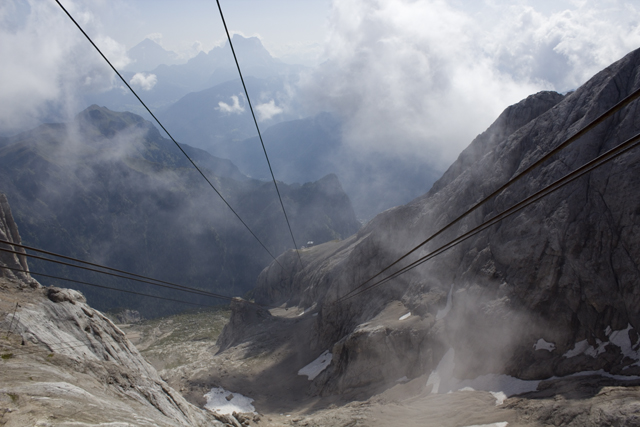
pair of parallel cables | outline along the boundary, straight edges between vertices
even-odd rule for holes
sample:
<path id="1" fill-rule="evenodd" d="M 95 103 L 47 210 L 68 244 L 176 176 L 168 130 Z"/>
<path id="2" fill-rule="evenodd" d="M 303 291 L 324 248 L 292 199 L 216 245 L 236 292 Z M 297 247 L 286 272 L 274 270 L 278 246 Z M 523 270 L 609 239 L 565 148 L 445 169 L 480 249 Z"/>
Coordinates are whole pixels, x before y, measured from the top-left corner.
<path id="1" fill-rule="evenodd" d="M 616 158 L 637 146 L 640 139 L 640 133 L 599 156 L 558 180 L 519 202 L 492 218 L 484 221 L 478 226 L 432 251 L 415 261 L 384 278 L 375 282 L 368 286 L 367 284 L 449 229 L 480 207 L 547 161 L 553 156 L 585 135 L 614 114 L 640 97 L 640 88 L 624 98 L 536 161 L 453 220 L 413 248 L 342 296 L 331 302 L 333 305 L 352 298 L 387 282 L 412 269 L 489 227 L 564 186 L 594 169 Z"/>
<path id="2" fill-rule="evenodd" d="M 599 167 L 619 157 L 640 145 L 640 133 L 600 155 L 571 172 L 524 199 L 497 215 L 436 249 L 385 278 L 366 287 L 359 286 L 360 290 L 356 289 L 331 303 L 331 305 L 354 297 L 386 283 L 404 273 L 416 267 L 508 217 L 561 188 Z M 71 280 L 73 282 L 157 298 L 190 304 L 201 305 L 201 304 L 185 302 L 162 297 L 118 289 Z M 55 351 L 68 350 L 85 346 L 88 344 L 66 343 L 60 342 L 61 349 L 52 349 Z M 37 249 L 0 240 L 0 243 L 11 244 L 20 248 L 46 252 Z M 197 290 L 199 294 L 206 294 L 223 299 L 232 299 L 227 297 Z M 20 255 L 26 254 L 1 248 L 0 250 Z M 172 284 L 186 291 L 191 288 Z M 28 272 L 27 270 L 9 268 L 10 270 Z M 477 206 L 487 199 L 483 199 Z M 409 256 L 407 252 L 403 257 Z M 97 264 L 84 263 L 97 266 Z M 61 256 L 52 253 L 47 254 Z M 122 272 L 121 270 L 111 269 L 117 271 Z M 427 239 L 432 240 L 433 236 Z M 137 275 L 132 276 L 145 277 Z M 54 260 L 48 261 L 59 262 Z M 56 277 L 44 275 L 48 277 Z M 464 215 L 468 214 L 469 210 Z M 119 275 L 115 276 L 124 277 Z M 105 268 L 111 268 L 99 266 Z"/>
<path id="3" fill-rule="evenodd" d="M 180 285 L 120 270 L 27 246 L 17 244 L 8 241 L 0 240 L 2 243 L 54 256 L 111 271 L 109 272 L 34 255 L 2 248 L 0 250 L 20 256 L 26 256 L 46 261 L 126 279 L 204 296 L 231 301 L 234 298 Z M 278 265 L 284 269 L 282 265 L 255 233 L 228 202 L 160 121 L 89 36 L 59 0 L 55 0 L 58 5 L 86 38 L 155 121 L 208 184 L 254 238 Z M 217 0 L 217 4 L 227 37 L 254 122 L 279 200 L 299 261 L 303 265 L 286 210 L 273 171 L 247 89 L 220 4 Z M 4 267 L 10 270 L 27 273 L 60 280 L 64 280 L 84 285 L 177 302 L 196 305 L 205 305 L 126 290 L 51 275 L 43 273 L 14 268 Z M 122 273 L 133 277 L 124 276 L 116 273 Z"/>
<path id="4" fill-rule="evenodd" d="M 63 5 L 58 0 L 54 0 L 85 37 L 102 57 L 160 127 L 169 137 L 182 153 L 242 224 L 263 248 L 280 267 L 284 268 L 276 258 L 222 195 L 175 139 L 130 85 L 122 75 L 115 67 Z M 299 261 L 302 266 L 303 264 L 301 258 L 284 205 L 274 174 L 254 111 L 249 96 L 231 38 L 222 11 L 219 0 L 216 0 L 220 14 L 239 74 L 256 128 L 277 194 Z"/>

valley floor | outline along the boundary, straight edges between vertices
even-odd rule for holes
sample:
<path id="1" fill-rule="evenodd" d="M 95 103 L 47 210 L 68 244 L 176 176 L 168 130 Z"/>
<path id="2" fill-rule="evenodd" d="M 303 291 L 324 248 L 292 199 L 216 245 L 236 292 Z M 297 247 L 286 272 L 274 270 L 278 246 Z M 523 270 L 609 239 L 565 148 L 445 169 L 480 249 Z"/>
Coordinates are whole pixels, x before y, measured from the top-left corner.
<path id="1" fill-rule="evenodd" d="M 425 376 L 400 384 L 372 397 L 362 396 L 344 400 L 334 397 L 319 397 L 313 394 L 312 383 L 304 376 L 297 375 L 297 371 L 308 361 L 310 352 L 302 334 L 309 330 L 313 314 L 300 312 L 297 308 L 272 310 L 272 322 L 249 341 L 220 352 L 216 340 L 229 316 L 229 311 L 221 310 L 186 314 L 129 325 L 119 325 L 141 352 L 158 370 L 163 378 L 193 404 L 203 408 L 207 402 L 205 395 L 213 388 L 221 387 L 230 392 L 252 398 L 256 414 L 246 419 L 246 425 L 267 426 L 397 426 L 424 426 L 455 427 L 477 426 L 500 427 L 568 425 L 573 426 L 590 426 L 613 425 L 640 426 L 640 380 L 623 382 L 597 376 L 587 376 L 541 382 L 537 392 L 509 398 L 500 405 L 492 393 L 481 391 L 460 391 L 444 394 L 431 394 Z"/>

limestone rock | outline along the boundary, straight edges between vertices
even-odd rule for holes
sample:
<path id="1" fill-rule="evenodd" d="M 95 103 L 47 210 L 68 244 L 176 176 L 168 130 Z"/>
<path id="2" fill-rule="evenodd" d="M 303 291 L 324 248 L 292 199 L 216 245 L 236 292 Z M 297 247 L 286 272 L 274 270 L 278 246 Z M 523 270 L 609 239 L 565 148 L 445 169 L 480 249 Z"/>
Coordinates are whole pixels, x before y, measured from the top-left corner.
<path id="1" fill-rule="evenodd" d="M 640 373 L 639 333 L 640 327 L 640 244 L 640 151 L 633 150 L 427 262 L 388 283 L 340 303 L 334 302 L 467 210 L 640 86 L 640 51 L 635 51 L 607 68 L 568 96 L 542 91 L 508 108 L 486 132 L 477 137 L 429 192 L 406 205 L 394 208 L 377 216 L 353 236 L 341 242 L 318 245 L 306 255 L 304 269 L 287 253 L 278 260 L 289 269 L 285 275 L 275 263 L 261 273 L 255 295 L 257 303 L 297 305 L 303 308 L 317 301 L 319 312 L 313 333 L 319 348 L 333 348 L 338 357 L 313 383 L 319 392 L 346 393 L 357 389 L 370 390 L 390 384 L 385 375 L 365 375 L 380 366 L 389 366 L 393 375 L 430 374 L 449 347 L 455 347 L 455 375 L 459 378 L 473 378 L 486 373 L 503 373 L 525 379 L 539 379 L 601 369 L 617 374 L 632 375 Z M 636 113 L 639 103 L 635 101 L 487 203 L 426 246 L 392 268 L 392 272 L 496 215 L 639 132 L 640 128 Z M 388 319 L 371 326 L 394 303 L 401 303 L 420 320 L 403 333 Z M 535 349 L 542 338 L 551 350 Z M 375 284 L 385 274 L 366 283 Z M 419 357 L 400 349 L 410 349 Z"/>
<path id="2" fill-rule="evenodd" d="M 78 291 L 72 289 L 68 289 L 53 287 L 48 287 L 45 292 L 48 298 L 52 301 L 58 303 L 67 301 L 73 304 L 77 304 L 75 302 L 86 303 L 86 298 Z"/>
<path id="3" fill-rule="evenodd" d="M 119 312 L 115 315 L 116 320 L 121 324 L 125 324 L 138 323 L 144 320 L 139 312 L 135 310 L 126 309 Z"/>
<path id="4" fill-rule="evenodd" d="M 100 312 L 87 305 L 85 297 L 79 291 L 53 287 L 43 288 L 25 272 L 22 276 L 6 274 L 7 266 L 17 265 L 28 272 L 28 266 L 23 256 L 3 256 L 0 260 L 0 271 L 5 276 L 0 278 L 0 329 L 6 332 L 0 345 L 3 357 L 0 373 L 0 410 L 3 414 L 2 423 L 9 425 L 32 425 L 36 416 L 42 419 L 37 424 L 68 422 L 74 425 L 93 425 L 105 423 L 141 426 L 203 426 L 220 425 L 211 414 L 190 404 L 178 393 L 167 385 L 154 368 L 144 359 L 122 331 Z M 19 242 L 19 235 L 5 198 L 0 194 L 0 232 L 5 240 L 10 236 L 12 242 Z M 20 281 L 21 277 L 29 282 Z"/>
<path id="5" fill-rule="evenodd" d="M 0 267 L 9 267 L 17 270 L 13 270 L 0 268 L 0 277 L 14 278 L 27 285 L 36 288 L 40 286 L 38 282 L 30 276 L 26 256 L 0 251 Z M 21 244 L 21 239 L 6 196 L 0 192 L 0 239 L 10 242 Z M 13 245 L 0 243 L 0 247 L 14 251 L 22 254 L 26 253 L 24 249 Z"/>
<path id="6" fill-rule="evenodd" d="M 231 311 L 231 316 L 229 322 L 225 325 L 223 330 L 216 343 L 222 351 L 240 342 L 244 339 L 248 331 L 266 320 L 268 321 L 272 316 L 268 310 L 236 296 L 232 301 L 230 305 Z"/>

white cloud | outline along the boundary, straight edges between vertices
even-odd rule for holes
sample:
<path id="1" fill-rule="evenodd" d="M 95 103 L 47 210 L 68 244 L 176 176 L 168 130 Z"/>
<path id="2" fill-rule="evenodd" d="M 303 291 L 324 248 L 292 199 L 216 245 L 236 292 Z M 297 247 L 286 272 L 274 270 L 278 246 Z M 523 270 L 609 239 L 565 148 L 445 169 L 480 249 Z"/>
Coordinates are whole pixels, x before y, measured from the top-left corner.
<path id="1" fill-rule="evenodd" d="M 149 91 L 154 87 L 157 82 L 157 76 L 154 74 L 136 73 L 132 78 L 129 83 L 135 88 L 139 88 L 145 91 Z"/>
<path id="2" fill-rule="evenodd" d="M 220 106 L 216 109 L 224 113 L 235 114 L 239 114 L 245 111 L 244 106 L 241 106 L 239 102 L 239 97 L 235 95 L 231 96 L 232 104 L 230 105 L 221 101 L 217 104 Z"/>
<path id="3" fill-rule="evenodd" d="M 32 0 L 5 0 L 0 3 L 0 57 L 5 59 L 0 69 L 0 100 L 0 131 L 8 133 L 36 124 L 41 118 L 71 116 L 78 111 L 78 97 L 80 93 L 108 90 L 114 84 L 114 73 L 64 13 L 55 3 Z M 95 33 L 96 18 L 77 4 L 66 1 L 65 6 L 87 30 L 97 44 L 116 66 L 123 66 L 128 61 L 124 47 L 108 37 Z"/>
<path id="4" fill-rule="evenodd" d="M 269 120 L 275 116 L 282 113 L 284 110 L 276 105 L 273 99 L 266 103 L 260 104 L 256 106 L 256 110 L 258 114 L 258 121 L 264 121 Z"/>
<path id="5" fill-rule="evenodd" d="M 518 79 L 539 80 L 549 83 L 557 90 L 564 91 L 575 88 L 599 71 L 632 50 L 640 47 L 640 11 L 630 4 L 614 0 L 599 2 L 585 0 L 581 2 L 570 3 L 560 10 L 548 13 L 537 10 L 533 7 L 523 5 L 504 8 L 499 4 L 487 10 L 499 18 L 493 18 L 492 31 L 479 38 L 480 43 L 499 68 Z"/>
<path id="6" fill-rule="evenodd" d="M 589 77 L 640 44 L 639 13 L 621 1 L 567 3 L 562 10 L 540 11 L 531 6 L 496 0 L 456 6 L 442 0 L 333 0 L 331 33 L 326 46 L 327 61 L 304 78 L 301 87 L 312 109 L 333 111 L 345 119 L 344 140 L 353 148 L 405 156 L 419 156 L 432 165 L 445 168 L 471 140 L 494 120 L 504 108 L 539 90 L 550 89 L 565 91 L 581 84 Z"/>

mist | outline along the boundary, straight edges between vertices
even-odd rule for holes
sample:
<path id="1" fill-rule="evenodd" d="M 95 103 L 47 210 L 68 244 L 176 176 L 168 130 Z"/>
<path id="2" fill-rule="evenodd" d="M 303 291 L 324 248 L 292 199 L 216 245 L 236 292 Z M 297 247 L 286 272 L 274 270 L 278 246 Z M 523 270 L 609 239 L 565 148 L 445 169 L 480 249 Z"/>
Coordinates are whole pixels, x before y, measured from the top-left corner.
<path id="1" fill-rule="evenodd" d="M 41 122 L 71 118 L 84 107 L 79 101 L 80 93 L 102 92 L 111 88 L 114 82 L 114 73 L 59 8 L 54 2 L 43 2 L 32 0 L 6 0 L 0 6 L 0 51 L 5 59 L 0 70 L 0 78 L 4 83 L 0 88 L 0 97 L 4 100 L 0 109 L 0 133 L 6 135 L 30 128 Z M 128 61 L 125 47 L 102 32 L 97 24 L 97 17 L 81 2 L 65 2 L 66 7 L 87 30 L 96 43 L 116 67 L 123 67 Z"/>
<path id="2" fill-rule="evenodd" d="M 272 183 L 248 179 L 230 163 L 187 145 L 183 147 L 269 252 L 262 247 L 171 141 L 162 137 L 152 124 L 131 113 L 118 113 L 93 105 L 67 124 L 46 124 L 8 139 L 0 151 L 0 191 L 8 196 L 25 243 L 32 246 L 160 279 L 230 296 L 241 296 L 253 288 L 258 274 L 278 255 L 294 247 Z M 334 176 L 302 186 L 279 185 L 297 242 L 314 241 L 318 243 L 348 237 L 360 228 L 349 202 Z M 125 307 L 139 309 L 146 317 L 173 313 L 186 307 L 162 301 L 152 303 L 141 297 L 123 298 L 121 294 L 79 286 L 92 303 L 104 310 L 114 310 Z M 128 283 L 34 260 L 32 270 L 78 280 L 200 303 L 194 296 L 143 285 Z M 66 282 L 64 286 L 78 287 Z"/>
<path id="3" fill-rule="evenodd" d="M 330 31 L 325 47 L 326 61 L 306 75 L 301 85 L 302 96 L 311 110 L 332 112 L 344 120 L 343 136 L 345 144 L 361 153 L 377 152 L 400 158 L 418 158 L 425 164 L 442 172 L 474 137 L 484 130 L 508 106 L 540 90 L 568 91 L 577 87 L 597 71 L 640 45 L 640 27 L 637 20 L 638 12 L 632 5 L 615 1 L 604 4 L 591 1 L 560 4 L 557 11 L 527 2 L 472 2 L 361 0 L 334 1 L 330 17 Z"/>

